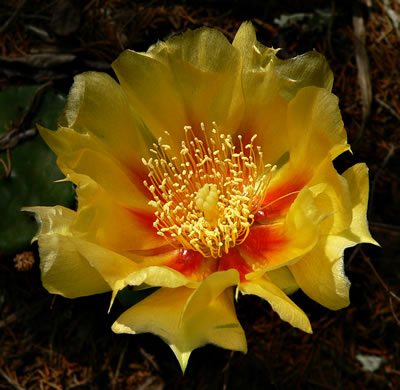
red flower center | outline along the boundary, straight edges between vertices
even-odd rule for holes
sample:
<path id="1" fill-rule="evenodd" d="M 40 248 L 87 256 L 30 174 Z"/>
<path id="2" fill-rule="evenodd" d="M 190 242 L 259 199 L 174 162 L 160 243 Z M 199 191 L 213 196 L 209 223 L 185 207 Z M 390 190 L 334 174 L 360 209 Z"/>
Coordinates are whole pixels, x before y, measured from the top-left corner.
<path id="1" fill-rule="evenodd" d="M 210 137 L 206 134 L 205 125 L 201 124 L 201 139 L 196 136 L 190 126 L 185 126 L 185 139 L 182 143 L 179 158 L 170 154 L 171 146 L 163 143 L 161 138 L 151 151 L 156 156 L 142 162 L 148 167 L 150 184 L 146 180 L 144 183 L 155 199 L 149 202 L 156 209 L 154 226 L 163 237 L 173 246 L 198 251 L 205 257 L 219 258 L 231 248 L 242 243 L 247 237 L 255 215 L 262 207 L 273 170 L 270 164 L 264 165 L 262 152 L 259 147 L 254 146 L 255 134 L 247 145 L 243 145 L 241 136 L 237 136 L 237 145 L 234 145 L 232 136 L 221 134 L 213 127 Z"/>

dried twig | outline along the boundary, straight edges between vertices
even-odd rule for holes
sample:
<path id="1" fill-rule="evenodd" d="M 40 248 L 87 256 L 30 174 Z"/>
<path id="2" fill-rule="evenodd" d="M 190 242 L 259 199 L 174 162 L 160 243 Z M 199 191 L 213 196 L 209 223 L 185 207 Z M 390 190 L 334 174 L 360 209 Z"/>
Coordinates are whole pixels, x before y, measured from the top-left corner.
<path id="1" fill-rule="evenodd" d="M 389 295 L 389 300 L 392 313 L 393 316 L 398 325 L 400 326 L 400 322 L 398 317 L 394 311 L 393 306 L 393 301 L 392 303 L 393 298 L 400 302 L 400 297 L 399 297 L 391 290 L 390 290 L 388 286 L 384 281 L 376 270 L 369 258 L 363 251 L 364 250 L 360 249 L 360 253 L 361 253 L 363 258 L 368 265 L 369 265 L 375 276 L 379 282 L 383 287 Z"/>
<path id="2" fill-rule="evenodd" d="M 26 2 L 26 0 L 20 0 L 16 7 L 14 11 L 5 23 L 0 28 L 0 34 L 3 34 L 11 24 L 18 16 L 18 15 L 22 9 Z"/>
<path id="3" fill-rule="evenodd" d="M 378 97 L 376 95 L 375 99 L 378 103 L 389 111 L 393 116 L 399 120 L 400 120 L 400 114 L 397 112 L 388 104 Z"/>
<path id="4" fill-rule="evenodd" d="M 128 344 L 129 343 L 125 344 L 121 351 L 117 365 L 114 375 L 112 379 L 112 390 L 114 390 L 116 387 L 118 382 L 118 378 L 120 373 L 120 371 L 125 354 L 127 350 Z"/>
<path id="5" fill-rule="evenodd" d="M 25 388 L 23 387 L 17 382 L 8 375 L 7 374 L 1 367 L 0 369 L 0 373 L 3 377 L 14 389 L 19 390 L 25 390 Z"/>
<path id="6" fill-rule="evenodd" d="M 5 172 L 3 176 L 5 178 L 9 177 L 9 176 L 11 172 L 11 162 L 10 153 L 10 149 L 6 149 L 7 164 L 2 158 L 0 158 L 0 162 L 3 167 Z"/>
<path id="7" fill-rule="evenodd" d="M 142 348 L 139 348 L 139 351 L 142 355 L 144 357 L 147 359 L 156 371 L 159 371 L 159 367 L 157 363 L 154 358 L 154 356 L 147 352 Z"/>
<path id="8" fill-rule="evenodd" d="M 384 170 L 388 162 L 395 152 L 398 147 L 392 144 L 391 144 L 386 156 L 382 163 L 379 167 L 375 174 L 375 176 L 370 189 L 369 205 L 368 210 L 368 220 L 372 213 L 373 205 L 373 201 L 375 190 L 376 184 L 380 176 Z"/>
<path id="9" fill-rule="evenodd" d="M 332 59 L 336 59 L 336 58 L 332 44 L 332 31 L 333 23 L 335 15 L 335 1 L 331 0 L 331 6 L 330 10 L 331 14 L 329 20 L 328 19 L 327 34 L 327 40 L 328 50 L 330 55 Z"/>
<path id="10" fill-rule="evenodd" d="M 391 224 L 375 222 L 370 222 L 369 225 L 371 229 L 373 229 L 377 231 L 381 231 L 386 233 L 395 234 L 400 234 L 400 226 Z"/>
<path id="11" fill-rule="evenodd" d="M 354 259 L 357 255 L 360 250 L 361 245 L 357 245 L 353 250 L 351 254 L 345 264 L 345 268 L 348 268 Z"/>
<path id="12" fill-rule="evenodd" d="M 231 362 L 234 355 L 234 351 L 231 351 L 231 352 L 226 364 L 222 370 L 224 380 L 223 381 L 223 390 L 228 390 L 229 380 L 229 375 Z"/>
<path id="13" fill-rule="evenodd" d="M 17 316 L 15 313 L 13 313 L 7 316 L 4 320 L 0 320 L 0 329 L 3 328 L 16 321 L 18 317 Z"/>
<path id="14" fill-rule="evenodd" d="M 30 68 L 47 69 L 66 64 L 73 62 L 76 58 L 76 54 L 64 53 L 40 53 L 36 54 L 25 55 L 18 57 L 12 57 L 0 56 L 0 63 L 9 64 L 14 66 L 17 65 L 23 65 Z"/>
<path id="15" fill-rule="evenodd" d="M 9 129 L 0 135 L 0 151 L 5 150 L 11 149 L 17 145 L 20 141 L 33 136 L 37 133 L 35 128 L 24 129 L 25 125 L 31 121 L 41 100 L 44 90 L 48 88 L 52 83 L 52 81 L 49 81 L 40 86 L 35 92 L 34 96 L 25 112 L 19 120 Z M 9 162 L 8 166 L 11 170 L 10 163 Z M 6 171 L 7 174 L 7 168 Z"/>
<path id="16" fill-rule="evenodd" d="M 370 75 L 370 66 L 366 46 L 366 35 L 365 26 L 360 6 L 357 2 L 353 2 L 353 16 L 354 40 L 354 44 L 358 75 L 358 79 L 361 91 L 362 107 L 362 122 L 357 138 L 354 143 L 353 150 L 357 148 L 364 134 L 366 125 L 369 119 L 372 99 L 372 91 Z"/>

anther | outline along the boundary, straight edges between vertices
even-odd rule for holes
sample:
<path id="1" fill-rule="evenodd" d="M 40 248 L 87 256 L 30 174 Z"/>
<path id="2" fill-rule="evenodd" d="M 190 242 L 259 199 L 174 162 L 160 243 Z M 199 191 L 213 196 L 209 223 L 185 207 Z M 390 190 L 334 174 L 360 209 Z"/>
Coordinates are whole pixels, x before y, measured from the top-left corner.
<path id="1" fill-rule="evenodd" d="M 254 214 L 261 208 L 274 167 L 263 165 L 261 147 L 253 145 L 256 135 L 252 136 L 250 144 L 242 145 L 242 135 L 237 136 L 238 143 L 234 142 L 232 136 L 219 133 L 215 122 L 208 133 L 204 123 L 199 124 L 205 141 L 197 138 L 191 126 L 184 126 L 185 140 L 181 142 L 181 149 L 178 157 L 169 155 L 171 148 L 168 144 L 163 144 L 160 137 L 151 152 L 157 156 L 148 160 L 142 159 L 143 164 L 149 169 L 149 184 L 146 180 L 144 184 L 153 195 L 154 200 L 148 203 L 155 209 L 156 220 L 153 225 L 172 246 L 199 251 L 204 256 L 217 258 L 228 252 L 230 248 L 243 242 L 249 232 L 250 227 L 254 221 Z M 169 132 L 163 132 L 169 137 Z"/>

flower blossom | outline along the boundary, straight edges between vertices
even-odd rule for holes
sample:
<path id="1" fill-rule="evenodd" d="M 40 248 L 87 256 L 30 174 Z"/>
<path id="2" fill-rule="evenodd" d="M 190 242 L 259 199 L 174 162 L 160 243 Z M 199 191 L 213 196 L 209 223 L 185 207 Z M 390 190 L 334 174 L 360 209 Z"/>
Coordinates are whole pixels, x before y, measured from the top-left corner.
<path id="1" fill-rule="evenodd" d="M 350 282 L 344 274 L 343 250 L 362 242 L 376 244 L 369 232 L 366 217 L 368 197 L 368 171 L 365 164 L 356 164 L 340 175 L 331 162 L 349 148 L 336 97 L 331 92 L 333 77 L 325 58 L 315 51 L 287 60 L 278 59 L 276 49 L 265 47 L 257 41 L 253 26 L 247 22 L 241 25 L 232 44 L 217 30 L 205 28 L 187 32 L 151 46 L 146 53 L 125 50 L 112 65 L 119 83 L 105 73 L 89 72 L 76 76 L 56 132 L 39 127 L 41 135 L 58 157 L 57 163 L 67 180 L 75 184 L 78 203 L 76 211 L 61 206 L 25 208 L 35 213 L 41 227 L 37 233 L 43 286 L 50 292 L 72 298 L 112 291 L 112 303 L 119 291 L 128 286 L 141 289 L 155 287 L 159 289 L 121 314 L 112 327 L 114 332 L 131 334 L 149 332 L 160 336 L 173 350 L 184 371 L 192 350 L 208 343 L 232 350 L 247 352 L 246 337 L 236 315 L 234 301 L 242 294 L 257 295 L 268 302 L 281 319 L 308 333 L 312 332 L 309 317 L 287 296 L 298 289 L 323 306 L 335 310 L 348 306 Z"/>

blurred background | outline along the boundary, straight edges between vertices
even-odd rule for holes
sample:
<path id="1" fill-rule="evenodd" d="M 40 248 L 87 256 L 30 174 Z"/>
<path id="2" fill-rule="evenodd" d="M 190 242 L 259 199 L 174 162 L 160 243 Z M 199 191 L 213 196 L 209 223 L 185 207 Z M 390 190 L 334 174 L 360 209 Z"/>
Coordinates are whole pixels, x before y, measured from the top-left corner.
<path id="1" fill-rule="evenodd" d="M 400 160 L 400 0 L 329 1 L 251 0 L 158 1 L 90 0 L 1 0 L 0 8 L 0 389 L 139 389 L 143 390 L 188 389 L 400 389 Z M 55 129 L 74 75 L 91 69 L 113 74 L 110 65 L 123 49 L 144 51 L 159 39 L 164 40 L 175 34 L 204 25 L 219 29 L 231 40 L 243 20 L 251 20 L 257 31 L 258 40 L 265 45 L 282 48 L 279 57 L 288 58 L 314 49 L 326 55 L 335 76 L 334 93 L 339 97 L 343 118 L 353 152 L 342 155 L 335 163 L 339 172 L 358 162 L 366 162 L 370 169 L 371 188 L 369 214 L 370 230 L 382 248 L 365 245 L 346 250 L 345 256 L 346 272 L 352 283 L 350 306 L 337 312 L 329 311 L 298 292 L 292 298 L 307 312 L 315 333 L 309 336 L 281 321 L 266 302 L 251 296 L 240 297 L 236 310 L 248 338 L 249 352 L 245 355 L 209 346 L 194 351 L 184 377 L 173 354 L 161 340 L 151 335 L 126 336 L 113 334 L 109 328 L 123 308 L 123 299 L 116 303 L 108 315 L 109 294 L 71 300 L 49 294 L 41 285 L 36 243 L 29 245 L 37 226 L 32 217 L 19 211 L 21 206 L 61 204 L 73 208 L 75 204 L 73 187 L 70 183 L 54 184 L 62 176 L 55 164 L 55 157 L 37 134 L 35 123 Z"/>

